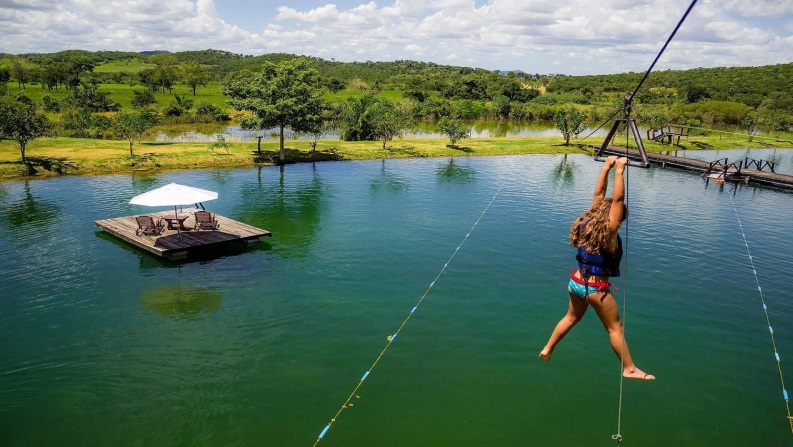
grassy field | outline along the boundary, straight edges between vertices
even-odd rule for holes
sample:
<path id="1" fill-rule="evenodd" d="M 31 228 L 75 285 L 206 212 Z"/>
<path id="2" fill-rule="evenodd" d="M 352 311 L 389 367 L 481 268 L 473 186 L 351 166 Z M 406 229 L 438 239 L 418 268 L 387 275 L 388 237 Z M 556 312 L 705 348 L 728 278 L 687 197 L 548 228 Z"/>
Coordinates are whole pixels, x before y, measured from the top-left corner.
<path id="1" fill-rule="evenodd" d="M 165 107 L 174 101 L 174 95 L 185 95 L 196 103 L 201 101 L 211 103 L 223 108 L 228 108 L 227 101 L 228 97 L 221 94 L 221 84 L 217 83 L 202 87 L 198 87 L 194 98 L 191 87 L 184 85 L 176 85 L 173 89 L 173 94 L 167 93 L 153 93 L 159 107 Z M 24 90 L 18 87 L 16 82 L 7 83 L 9 97 L 22 93 L 38 103 L 46 94 L 59 101 L 70 95 L 71 91 L 64 89 L 48 91 L 40 85 L 28 84 Z M 130 109 L 133 90 L 142 90 L 146 88 L 140 85 L 134 86 L 123 84 L 99 84 L 99 92 L 110 92 L 110 99 L 120 104 L 123 109 Z"/>
<path id="2" fill-rule="evenodd" d="M 207 143 L 173 143 L 143 142 L 134 144 L 134 156 L 130 157 L 128 141 L 63 138 L 41 138 L 30 143 L 26 152 L 28 163 L 22 164 L 18 145 L 12 141 L 0 141 L 0 180 L 63 175 L 81 175 L 126 172 L 137 170 L 176 170 L 227 167 L 245 167 L 263 164 L 273 164 L 278 158 L 278 141 L 262 141 L 262 155 L 256 152 L 256 142 L 233 143 L 228 155 L 223 150 L 210 150 Z M 589 139 L 585 144 L 563 146 L 562 137 L 508 137 L 460 140 L 458 147 L 448 147 L 448 139 L 398 139 L 390 142 L 384 150 L 380 141 L 347 142 L 336 140 L 321 141 L 314 153 L 307 141 L 286 141 L 287 162 L 303 162 L 333 160 L 356 160 L 390 158 L 471 156 L 526 154 L 592 153 L 592 145 L 599 145 L 603 140 Z M 709 149 L 791 147 L 792 143 L 756 138 L 751 143 L 745 136 L 731 135 L 690 137 L 688 141 L 682 141 L 679 149 Z M 645 142 L 648 151 L 667 151 L 674 147 L 653 142 Z"/>
<path id="3" fill-rule="evenodd" d="M 336 93 L 327 92 L 324 97 L 325 100 L 331 102 L 343 102 L 350 98 L 361 98 L 366 94 L 357 89 L 351 89 L 347 88 Z M 399 101 L 403 96 L 403 92 L 394 90 L 382 90 L 378 96 L 393 102 Z"/>
<path id="4" fill-rule="evenodd" d="M 189 86 L 178 84 L 174 86 L 173 93 L 154 93 L 155 98 L 159 107 L 165 107 L 174 101 L 173 95 L 185 95 L 196 103 L 200 101 L 212 103 L 224 109 L 230 109 L 227 103 L 228 97 L 221 94 L 221 83 L 213 83 L 206 86 L 197 88 L 196 96 L 192 96 L 192 90 Z M 59 101 L 67 97 L 71 92 L 63 88 L 50 91 L 38 84 L 27 84 L 24 90 L 18 87 L 17 82 L 8 82 L 8 95 L 13 96 L 22 93 L 37 102 L 41 102 L 42 98 L 47 95 Z M 146 87 L 138 85 L 132 86 L 125 84 L 99 84 L 99 92 L 110 92 L 110 99 L 120 104 L 123 109 L 131 108 L 132 91 L 142 90 Z M 349 98 L 361 98 L 364 94 L 358 90 L 346 89 L 336 93 L 326 93 L 324 99 L 332 102 L 345 101 Z M 395 102 L 402 98 L 402 92 L 390 90 L 384 90 L 380 93 L 381 97 Z"/>
<path id="5" fill-rule="evenodd" d="M 101 64 L 94 67 L 93 71 L 99 73 L 118 73 L 122 72 L 137 73 L 146 69 L 152 69 L 157 65 L 146 63 L 138 59 L 134 59 L 130 60 L 116 61 Z"/>

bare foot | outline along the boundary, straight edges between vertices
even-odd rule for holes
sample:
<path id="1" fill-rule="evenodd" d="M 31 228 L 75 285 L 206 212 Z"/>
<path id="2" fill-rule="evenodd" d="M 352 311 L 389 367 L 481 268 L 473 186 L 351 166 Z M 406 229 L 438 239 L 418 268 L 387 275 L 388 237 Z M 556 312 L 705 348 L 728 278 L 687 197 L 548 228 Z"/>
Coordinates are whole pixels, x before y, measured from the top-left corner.
<path id="1" fill-rule="evenodd" d="M 551 358 L 552 352 L 546 348 L 547 349 L 543 349 L 539 355 L 539 356 L 543 361 L 548 362 L 549 362 Z"/>
<path id="2" fill-rule="evenodd" d="M 648 374 L 637 368 L 632 369 L 634 370 L 625 369 L 623 372 L 623 377 L 632 379 L 647 380 L 655 380 L 656 378 L 654 375 Z"/>

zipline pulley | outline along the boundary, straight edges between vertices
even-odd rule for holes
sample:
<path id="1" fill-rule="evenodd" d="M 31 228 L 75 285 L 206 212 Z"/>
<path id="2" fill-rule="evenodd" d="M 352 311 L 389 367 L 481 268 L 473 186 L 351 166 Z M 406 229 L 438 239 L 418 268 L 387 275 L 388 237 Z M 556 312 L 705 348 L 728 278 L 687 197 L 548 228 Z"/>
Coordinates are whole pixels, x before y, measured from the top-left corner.
<path id="1" fill-rule="evenodd" d="M 623 102 L 622 112 L 624 118 L 615 120 L 606 138 L 595 156 L 595 161 L 605 161 L 604 153 L 614 155 L 622 155 L 628 157 L 630 166 L 645 168 L 649 167 L 650 165 L 636 122 L 631 118 L 632 100 L 632 94 L 626 93 Z M 638 160 L 634 154 L 630 154 L 626 146 L 624 153 L 612 149 L 608 149 L 618 129 L 622 123 L 625 123 L 631 133 L 632 133 L 638 149 Z"/>

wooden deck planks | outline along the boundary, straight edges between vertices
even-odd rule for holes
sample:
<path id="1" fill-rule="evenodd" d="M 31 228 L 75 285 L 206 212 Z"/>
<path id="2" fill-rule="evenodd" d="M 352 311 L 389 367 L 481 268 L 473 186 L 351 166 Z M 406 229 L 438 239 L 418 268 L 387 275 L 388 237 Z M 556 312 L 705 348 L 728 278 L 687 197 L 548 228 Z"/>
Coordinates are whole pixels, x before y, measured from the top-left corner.
<path id="1" fill-rule="evenodd" d="M 650 162 L 663 165 L 701 172 L 706 172 L 710 166 L 710 162 L 694 159 L 650 152 L 646 152 Z M 741 171 L 742 176 L 747 177 L 749 183 L 757 183 L 787 189 L 793 189 L 793 176 L 783 174 L 747 169 L 743 168 Z M 624 155 L 626 150 L 623 148 L 611 146 L 603 152 L 612 155 Z M 638 151 L 634 149 L 629 149 L 628 153 L 635 158 L 640 156 Z"/>
<path id="2" fill-rule="evenodd" d="M 136 235 L 138 226 L 134 216 L 128 216 L 98 220 L 94 222 L 97 227 L 125 241 L 154 254 L 172 259 L 182 259 L 188 256 L 189 252 L 194 249 L 238 241 L 248 243 L 258 242 L 261 237 L 272 236 L 269 231 L 248 225 L 220 215 L 215 216 L 220 225 L 216 231 L 179 231 L 166 228 L 160 235 Z M 173 212 L 164 211 L 147 214 L 156 219 Z M 184 224 L 186 228 L 193 228 L 195 220 L 191 214 Z"/>

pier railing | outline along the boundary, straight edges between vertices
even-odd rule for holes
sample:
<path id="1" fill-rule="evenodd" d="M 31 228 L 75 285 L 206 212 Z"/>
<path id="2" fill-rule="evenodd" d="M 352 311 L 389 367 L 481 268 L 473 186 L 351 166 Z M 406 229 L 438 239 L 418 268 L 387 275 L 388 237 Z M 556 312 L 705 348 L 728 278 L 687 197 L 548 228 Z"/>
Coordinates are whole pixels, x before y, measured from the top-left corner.
<path id="1" fill-rule="evenodd" d="M 741 178 L 741 171 L 744 161 L 740 160 L 735 162 L 729 163 L 727 158 L 722 158 L 709 163 L 708 169 L 701 176 L 706 177 L 713 173 L 718 173 L 716 178 L 722 180 L 727 179 L 728 176 L 736 178 Z"/>
<path id="2" fill-rule="evenodd" d="M 757 171 L 763 171 L 764 168 L 767 167 L 769 168 L 770 172 L 775 173 L 775 163 L 760 159 L 760 160 L 753 159 L 748 157 L 745 158 L 744 167 L 749 170 L 753 165 Z"/>

